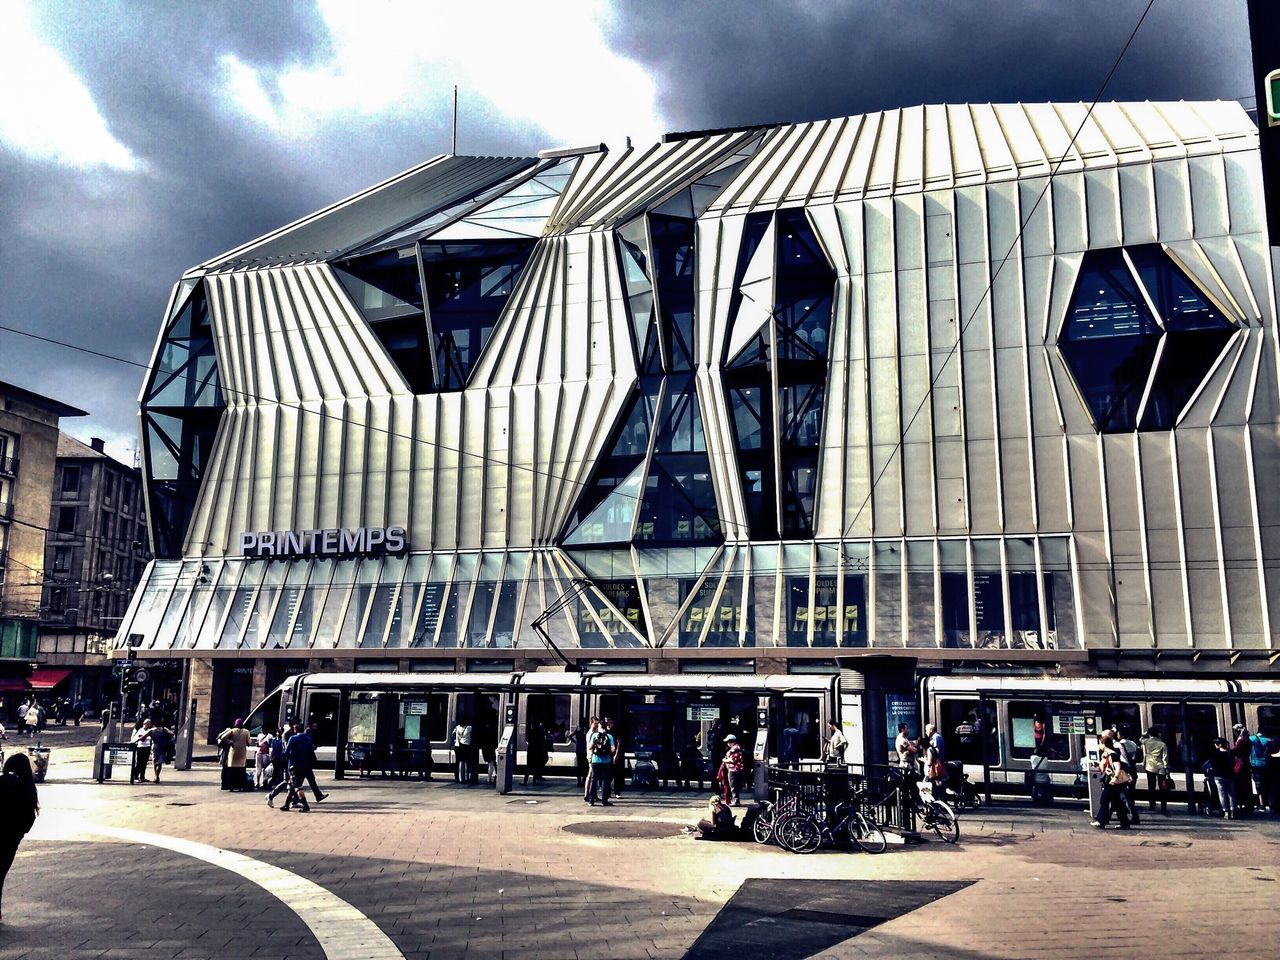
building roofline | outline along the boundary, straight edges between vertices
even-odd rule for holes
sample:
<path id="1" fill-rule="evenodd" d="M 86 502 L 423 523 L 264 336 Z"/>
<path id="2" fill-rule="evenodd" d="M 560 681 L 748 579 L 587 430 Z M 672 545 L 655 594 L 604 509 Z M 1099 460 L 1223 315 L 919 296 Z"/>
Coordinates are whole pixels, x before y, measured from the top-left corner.
<path id="1" fill-rule="evenodd" d="M 0 381 L 0 393 L 7 394 L 23 401 L 42 408 L 61 417 L 89 416 L 88 412 L 57 400 L 34 392 L 8 382 Z"/>

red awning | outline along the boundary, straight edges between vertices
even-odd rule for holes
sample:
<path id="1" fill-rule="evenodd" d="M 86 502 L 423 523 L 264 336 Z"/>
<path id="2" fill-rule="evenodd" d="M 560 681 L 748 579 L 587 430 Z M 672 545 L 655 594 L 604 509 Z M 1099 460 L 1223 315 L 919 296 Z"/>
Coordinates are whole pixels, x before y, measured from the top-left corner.
<path id="1" fill-rule="evenodd" d="M 37 668 L 29 678 L 28 681 L 32 689 L 41 690 L 52 690 L 68 678 L 72 671 L 66 668 Z"/>

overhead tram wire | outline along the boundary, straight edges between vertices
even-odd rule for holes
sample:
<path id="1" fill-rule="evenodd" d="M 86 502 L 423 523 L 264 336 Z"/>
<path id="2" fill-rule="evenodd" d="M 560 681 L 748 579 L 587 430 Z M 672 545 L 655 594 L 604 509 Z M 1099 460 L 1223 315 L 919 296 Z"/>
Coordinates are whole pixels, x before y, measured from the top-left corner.
<path id="1" fill-rule="evenodd" d="M 927 390 L 906 424 L 899 432 L 899 436 L 882 467 L 871 483 L 867 494 L 854 517 L 846 527 L 841 539 L 846 540 L 870 503 L 878 484 L 900 453 L 906 436 L 920 414 L 931 399 L 936 385 L 943 371 L 959 350 L 964 335 L 988 299 L 1001 272 L 1019 243 L 1027 226 L 1031 221 L 1076 142 L 1100 101 L 1153 6 L 1156 0 L 1149 0 L 1071 138 L 1051 170 L 1040 193 L 1030 211 L 1021 222 L 1017 232 L 970 314 L 958 331 L 955 342 L 948 351 L 929 383 Z"/>

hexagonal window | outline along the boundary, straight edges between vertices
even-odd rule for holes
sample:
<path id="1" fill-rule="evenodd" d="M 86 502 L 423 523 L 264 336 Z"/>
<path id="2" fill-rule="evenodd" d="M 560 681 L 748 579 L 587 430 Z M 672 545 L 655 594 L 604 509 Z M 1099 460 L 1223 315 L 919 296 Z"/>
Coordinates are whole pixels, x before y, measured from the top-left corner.
<path id="1" fill-rule="evenodd" d="M 1100 433 L 1172 429 L 1237 328 L 1224 316 L 1158 244 L 1086 252 L 1057 344 Z"/>

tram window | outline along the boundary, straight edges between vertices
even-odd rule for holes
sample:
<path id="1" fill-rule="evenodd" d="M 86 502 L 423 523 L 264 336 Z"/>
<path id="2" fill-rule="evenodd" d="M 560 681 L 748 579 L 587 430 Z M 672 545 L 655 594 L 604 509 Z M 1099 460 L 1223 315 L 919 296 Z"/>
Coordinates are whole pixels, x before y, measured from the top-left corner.
<path id="1" fill-rule="evenodd" d="M 995 713 L 993 705 L 988 704 L 986 722 L 981 719 L 979 700 L 973 699 L 948 699 L 938 700 L 938 722 L 951 759 L 958 759 L 967 764 L 981 765 L 983 761 L 982 738 L 984 731 L 990 743 L 988 760 L 993 764 L 998 764 L 998 749 L 994 740 L 994 721 Z M 920 730 L 909 730 L 912 737 L 918 737 L 922 734 Z"/>
<path id="2" fill-rule="evenodd" d="M 371 744 L 377 741 L 377 726 L 378 704 L 376 694 L 354 694 L 348 705 L 348 725 L 347 738 L 349 743 Z"/>
<path id="3" fill-rule="evenodd" d="M 571 694 L 532 694 L 527 697 L 526 716 L 526 733 L 534 724 L 541 723 L 546 731 L 551 734 L 552 742 L 558 744 L 568 743 L 568 736 L 572 729 L 571 704 Z"/>
<path id="4" fill-rule="evenodd" d="M 448 698 L 446 694 L 426 694 L 406 696 L 399 702 L 399 717 L 400 739 L 406 741 L 414 741 L 422 739 L 433 741 L 445 741 L 447 732 Z"/>
<path id="5" fill-rule="evenodd" d="M 1272 705 L 1259 705 L 1257 709 L 1257 728 L 1255 732 L 1259 732 L 1270 738 L 1280 737 L 1280 706 Z"/>
<path id="6" fill-rule="evenodd" d="M 1219 736 L 1217 707 L 1209 704 L 1189 704 L 1185 706 L 1187 731 L 1189 735 L 1188 748 L 1191 770 L 1198 773 L 1201 766 L 1210 755 L 1214 738 Z M 1172 771 L 1185 772 L 1186 768 L 1183 761 L 1183 735 L 1181 721 L 1181 707 L 1177 704 L 1153 704 L 1151 710 L 1153 725 L 1159 727 L 1169 748 L 1169 766 Z"/>
<path id="7" fill-rule="evenodd" d="M 254 738 L 260 735 L 264 727 L 274 732 L 278 728 L 279 720 L 280 703 L 283 691 L 277 690 L 260 703 L 250 714 L 244 724 Z"/>
<path id="8" fill-rule="evenodd" d="M 1121 731 L 1130 739 L 1137 742 L 1145 732 L 1141 727 L 1139 707 L 1137 703 L 1123 703 L 1114 702 L 1101 705 L 1099 711 L 1104 729 L 1114 727 Z"/>
<path id="9" fill-rule="evenodd" d="M 1070 754 L 1069 745 L 1064 735 L 1051 733 L 1051 707 L 1044 703 L 1011 701 L 1008 706 L 1008 714 L 1010 730 L 1009 756 L 1015 759 L 1028 760 L 1031 756 L 1039 754 L 1053 760 L 1069 759 Z"/>

